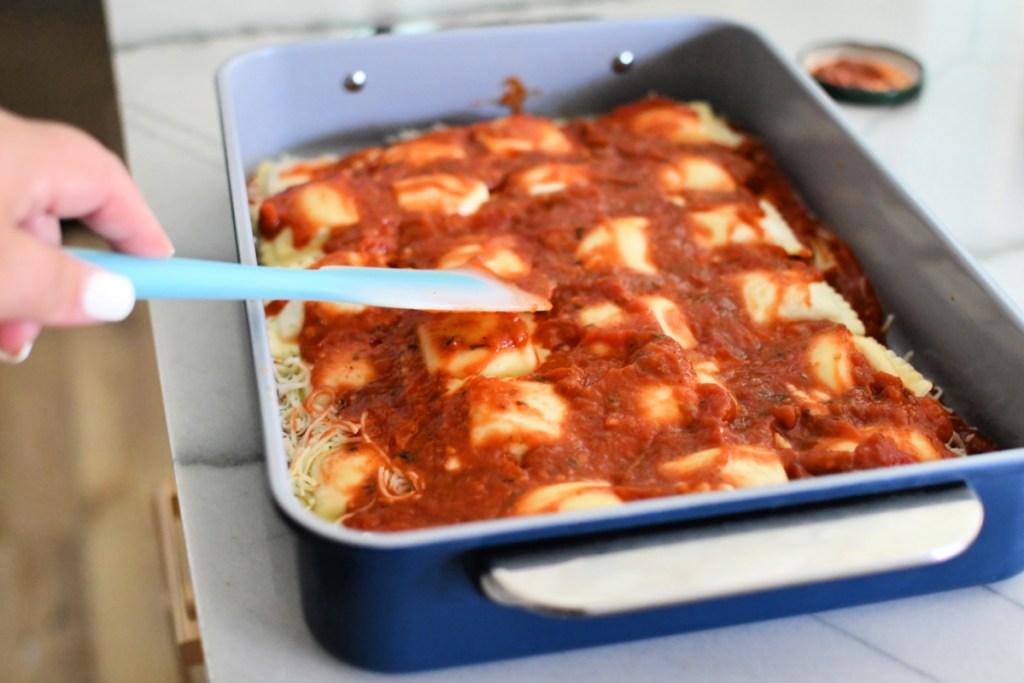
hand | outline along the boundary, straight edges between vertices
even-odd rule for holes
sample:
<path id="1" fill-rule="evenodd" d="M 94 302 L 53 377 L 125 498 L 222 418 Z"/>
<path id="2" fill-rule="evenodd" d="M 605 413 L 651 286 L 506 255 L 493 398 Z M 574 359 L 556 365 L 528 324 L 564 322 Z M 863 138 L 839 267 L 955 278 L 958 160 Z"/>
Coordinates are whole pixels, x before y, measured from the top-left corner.
<path id="1" fill-rule="evenodd" d="M 121 320 L 131 312 L 136 298 L 130 281 L 64 254 L 60 247 L 60 218 L 77 218 L 111 243 L 116 250 L 146 256 L 167 257 L 174 249 L 119 158 L 83 132 L 63 124 L 27 120 L 0 110 L 0 360 L 23 361 L 43 326 L 67 326 Z"/>

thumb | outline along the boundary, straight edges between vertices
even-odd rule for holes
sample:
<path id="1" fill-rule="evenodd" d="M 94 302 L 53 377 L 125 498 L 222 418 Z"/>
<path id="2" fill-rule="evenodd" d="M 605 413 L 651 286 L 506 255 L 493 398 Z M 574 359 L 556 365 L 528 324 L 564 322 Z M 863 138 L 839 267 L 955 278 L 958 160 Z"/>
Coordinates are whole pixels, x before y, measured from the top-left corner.
<path id="1" fill-rule="evenodd" d="M 85 263 L 68 255 L 57 246 L 42 242 L 24 232 L 16 231 L 6 234 L 0 244 L 0 311 L 0 321 L 18 320 L 56 326 L 79 325 L 95 322 L 123 320 L 132 310 L 135 302 L 135 288 L 128 279 Z"/>

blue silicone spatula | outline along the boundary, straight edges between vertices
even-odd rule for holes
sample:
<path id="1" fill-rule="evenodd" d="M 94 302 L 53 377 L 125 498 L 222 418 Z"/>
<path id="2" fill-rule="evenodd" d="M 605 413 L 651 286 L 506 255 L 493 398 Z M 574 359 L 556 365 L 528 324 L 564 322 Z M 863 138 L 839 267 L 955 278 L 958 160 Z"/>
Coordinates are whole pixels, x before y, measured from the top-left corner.
<path id="1" fill-rule="evenodd" d="M 517 312 L 550 310 L 549 301 L 500 280 L 484 271 L 471 268 L 440 270 L 358 267 L 325 267 L 314 270 L 259 266 L 179 258 L 157 259 L 83 249 L 66 249 L 71 255 L 132 280 L 138 299 L 306 300 L 339 302 L 393 308 L 441 311 L 506 311 Z"/>

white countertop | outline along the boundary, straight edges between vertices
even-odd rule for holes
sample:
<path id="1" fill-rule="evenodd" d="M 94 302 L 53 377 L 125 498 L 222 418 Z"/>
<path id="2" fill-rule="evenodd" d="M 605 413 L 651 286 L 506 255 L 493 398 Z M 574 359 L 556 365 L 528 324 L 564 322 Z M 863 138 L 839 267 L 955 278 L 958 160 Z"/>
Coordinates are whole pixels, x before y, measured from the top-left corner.
<path id="1" fill-rule="evenodd" d="M 758 28 L 789 54 L 819 40 L 840 37 L 899 45 L 917 55 L 927 66 L 927 84 L 920 100 L 897 109 L 843 108 L 877 154 L 1020 304 L 1024 299 L 1024 7 L 1016 0 L 940 2 L 759 2 L 752 0 L 611 3 L 549 2 L 517 9 L 508 1 L 468 14 L 469 0 L 422 3 L 252 0 L 244 5 L 188 0 L 167 3 L 107 0 L 129 161 L 141 187 L 175 241 L 179 255 L 230 260 L 236 257 L 213 82 L 214 72 L 229 56 L 273 43 L 345 34 L 361 23 L 435 6 L 443 23 L 604 16 L 611 17 L 700 13 L 725 16 Z M 385 678 L 336 661 L 318 647 L 302 623 L 292 535 L 276 514 L 267 492 L 256 415 L 242 306 L 222 303 L 161 303 L 153 306 L 154 326 L 181 503 L 210 681 L 361 681 Z M 1024 574 L 998 584 L 856 608 L 581 651 L 441 671 L 412 677 L 418 681 L 618 680 L 955 681 L 1024 681 Z M 238 330 L 237 344 L 223 344 L 225 330 Z"/>

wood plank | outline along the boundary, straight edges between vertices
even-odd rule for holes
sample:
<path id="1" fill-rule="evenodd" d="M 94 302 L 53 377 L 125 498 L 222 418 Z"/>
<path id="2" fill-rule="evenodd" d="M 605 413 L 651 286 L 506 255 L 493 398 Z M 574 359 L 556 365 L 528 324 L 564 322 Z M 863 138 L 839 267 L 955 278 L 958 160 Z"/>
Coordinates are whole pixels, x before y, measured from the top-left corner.
<path id="1" fill-rule="evenodd" d="M 0 597 L 0 681 L 180 681 L 180 673 L 167 605 L 152 507 L 157 484 L 173 476 L 147 309 L 141 304 L 126 322 L 73 330 L 45 330 L 28 360 L 20 366 L 0 365 Z M 85 247 L 97 243 L 84 233 L 75 233 L 70 240 Z"/>

